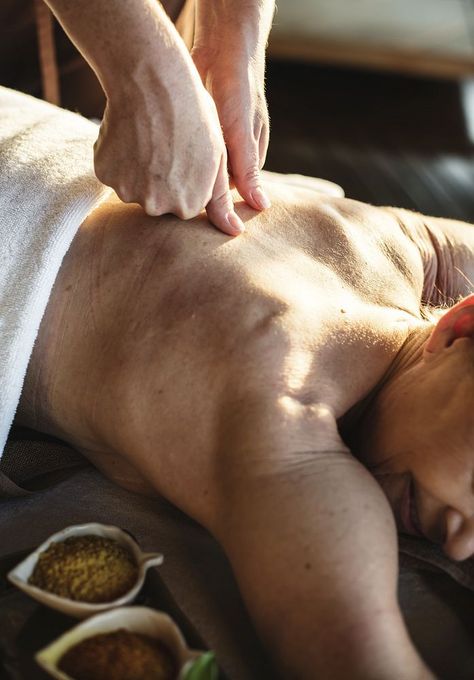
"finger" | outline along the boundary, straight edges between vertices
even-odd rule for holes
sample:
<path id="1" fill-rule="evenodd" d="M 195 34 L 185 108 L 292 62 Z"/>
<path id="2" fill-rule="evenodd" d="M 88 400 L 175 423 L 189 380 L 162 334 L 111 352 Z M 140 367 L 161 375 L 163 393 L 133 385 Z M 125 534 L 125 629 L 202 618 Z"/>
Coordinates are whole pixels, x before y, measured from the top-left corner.
<path id="1" fill-rule="evenodd" d="M 228 149 L 233 175 L 233 180 L 237 189 L 244 200 L 252 207 L 257 210 L 263 210 L 270 207 L 271 203 L 261 184 L 259 163 L 260 161 L 260 155 L 257 142 L 254 138 L 249 138 L 246 143 L 228 145 Z"/>
<path id="2" fill-rule="evenodd" d="M 230 190 L 234 189 L 235 187 L 235 183 L 233 179 L 233 174 L 231 165 L 229 156 L 227 159 L 227 171 L 229 182 L 229 186 Z"/>
<path id="3" fill-rule="evenodd" d="M 269 129 L 268 125 L 263 125 L 260 135 L 258 147 L 259 151 L 259 169 L 261 170 L 265 164 L 269 142 Z"/>
<path id="4" fill-rule="evenodd" d="M 229 187 L 229 181 L 226 168 L 228 163 L 225 152 L 222 156 L 211 199 L 206 208 L 207 215 L 211 223 L 220 230 L 229 235 L 235 236 L 241 234 L 245 229 L 244 224 L 234 210 L 233 202 Z"/>

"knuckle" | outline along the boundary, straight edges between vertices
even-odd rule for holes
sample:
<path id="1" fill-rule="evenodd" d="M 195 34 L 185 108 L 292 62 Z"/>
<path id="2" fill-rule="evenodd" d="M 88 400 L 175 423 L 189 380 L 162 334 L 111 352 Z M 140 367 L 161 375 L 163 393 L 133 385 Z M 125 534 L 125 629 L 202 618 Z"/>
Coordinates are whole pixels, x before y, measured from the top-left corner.
<path id="1" fill-rule="evenodd" d="M 173 212 L 175 214 L 182 219 L 187 220 L 196 217 L 205 207 L 210 199 L 211 192 L 206 192 L 206 194 L 199 193 L 196 191 L 191 192 L 189 191 L 181 196 L 179 202 L 176 203 Z M 209 198 L 207 201 L 206 199 L 209 194 Z"/>
<path id="2" fill-rule="evenodd" d="M 188 211 L 193 213 L 193 216 L 196 216 L 201 213 L 212 199 L 212 186 L 206 193 L 199 197 L 199 200 L 192 199 L 191 198 L 187 204 Z"/>
<path id="3" fill-rule="evenodd" d="M 102 175 L 101 181 L 111 187 L 115 192 L 122 202 L 127 203 L 135 202 L 136 198 L 133 186 L 121 175 L 115 175 L 110 172 L 103 172 Z"/>
<path id="4" fill-rule="evenodd" d="M 161 209 L 158 203 L 154 198 L 147 197 L 142 200 L 137 202 L 139 202 L 148 216 L 158 216 L 162 214 L 167 211 Z"/>
<path id="5" fill-rule="evenodd" d="M 120 183 L 119 183 L 115 190 L 117 194 L 122 201 L 126 203 L 134 202 L 134 198 L 132 193 L 129 189 L 129 188 L 124 185 Z"/>
<path id="6" fill-rule="evenodd" d="M 260 182 L 260 176 L 258 164 L 257 159 L 254 165 L 244 171 L 240 176 L 240 180 L 246 184 L 250 186 L 257 186 Z"/>
<path id="7" fill-rule="evenodd" d="M 219 211 L 223 210 L 227 210 L 231 208 L 232 204 L 231 196 L 229 192 L 226 191 L 214 197 L 211 202 L 213 207 Z"/>
<path id="8" fill-rule="evenodd" d="M 231 159 L 233 175 L 239 183 L 253 185 L 259 182 L 259 162 L 260 156 L 257 142 L 253 143 L 247 147 L 246 151 L 240 151 L 231 155 Z"/>
<path id="9" fill-rule="evenodd" d="M 201 211 L 200 209 L 196 210 L 189 206 L 181 206 L 172 211 L 173 213 L 181 219 L 186 220 L 192 219 L 198 215 Z"/>
<path id="10" fill-rule="evenodd" d="M 125 203 L 129 203 L 133 202 L 133 200 L 125 191 L 125 193 L 119 190 L 115 190 L 116 193 L 120 200 Z"/>
<path id="11" fill-rule="evenodd" d="M 142 176 L 141 179 L 137 179 L 136 187 L 137 189 L 137 195 L 136 200 L 142 207 L 148 216 L 158 216 L 170 211 L 170 202 L 167 195 L 157 187 L 155 182 L 148 176 Z"/>
<path id="12" fill-rule="evenodd" d="M 94 171 L 97 178 L 104 184 L 110 185 L 110 178 L 106 166 L 102 163 L 100 158 L 96 158 L 94 162 Z"/>

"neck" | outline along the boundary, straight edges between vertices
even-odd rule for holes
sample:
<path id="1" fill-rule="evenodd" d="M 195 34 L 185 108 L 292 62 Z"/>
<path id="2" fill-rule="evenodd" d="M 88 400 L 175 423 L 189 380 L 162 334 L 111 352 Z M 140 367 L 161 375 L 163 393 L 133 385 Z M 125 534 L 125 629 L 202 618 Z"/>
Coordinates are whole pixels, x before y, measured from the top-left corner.
<path id="1" fill-rule="evenodd" d="M 338 424 L 341 435 L 344 441 L 356 456 L 363 452 L 364 443 L 372 430 L 379 397 L 387 387 L 393 385 L 399 378 L 421 361 L 425 344 L 433 328 L 433 324 L 422 322 L 411 329 L 399 351 L 384 375 L 372 391 L 350 409 L 340 420 Z"/>

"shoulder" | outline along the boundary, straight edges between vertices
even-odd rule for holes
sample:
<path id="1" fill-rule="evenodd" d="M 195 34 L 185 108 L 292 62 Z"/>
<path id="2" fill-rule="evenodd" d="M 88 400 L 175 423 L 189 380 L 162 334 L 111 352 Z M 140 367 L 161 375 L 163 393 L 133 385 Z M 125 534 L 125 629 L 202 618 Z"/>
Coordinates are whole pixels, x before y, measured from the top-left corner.
<path id="1" fill-rule="evenodd" d="M 319 457 L 347 455 L 352 456 L 339 434 L 337 423 L 333 410 L 328 404 L 321 402 L 306 404 L 287 394 L 271 399 L 253 394 L 248 396 L 238 409 L 228 413 L 224 419 L 221 431 L 226 434 L 220 445 L 219 456 L 228 460 L 228 471 L 234 464 L 250 476 L 272 474 L 276 471 L 290 470 L 293 466 L 300 466 Z"/>

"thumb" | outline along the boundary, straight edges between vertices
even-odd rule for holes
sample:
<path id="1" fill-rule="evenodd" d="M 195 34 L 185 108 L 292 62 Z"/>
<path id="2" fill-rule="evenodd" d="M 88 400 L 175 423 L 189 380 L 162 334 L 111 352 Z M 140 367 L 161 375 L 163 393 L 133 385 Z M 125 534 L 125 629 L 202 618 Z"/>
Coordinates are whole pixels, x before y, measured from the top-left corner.
<path id="1" fill-rule="evenodd" d="M 235 211 L 229 185 L 229 180 L 227 172 L 227 161 L 226 154 L 223 152 L 211 199 L 206 207 L 207 216 L 210 222 L 221 231 L 232 236 L 237 236 L 246 230 L 243 223 Z"/>
<path id="2" fill-rule="evenodd" d="M 257 141 L 250 138 L 246 144 L 236 144 L 228 145 L 228 150 L 231 168 L 232 168 L 232 178 L 238 191 L 247 204 L 257 210 L 263 210 L 270 207 L 270 200 L 261 186 L 260 171 L 260 152 L 258 146 Z"/>

